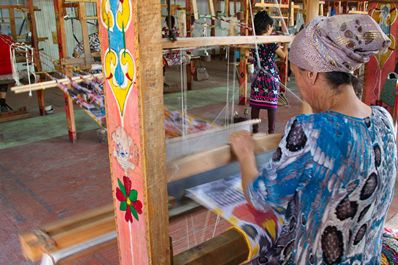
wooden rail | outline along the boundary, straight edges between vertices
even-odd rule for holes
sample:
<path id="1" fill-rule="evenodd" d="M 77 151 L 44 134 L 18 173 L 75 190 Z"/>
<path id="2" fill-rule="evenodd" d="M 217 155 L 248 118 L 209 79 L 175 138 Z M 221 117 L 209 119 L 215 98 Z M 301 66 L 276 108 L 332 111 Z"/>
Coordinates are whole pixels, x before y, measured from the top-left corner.
<path id="1" fill-rule="evenodd" d="M 58 83 L 65 84 L 70 84 L 70 80 L 69 78 L 64 78 L 56 81 L 54 80 L 37 83 L 28 85 L 16 86 L 11 88 L 11 91 L 15 92 L 16 94 L 30 92 L 28 91 L 44 90 L 49 88 L 53 88 L 59 86 L 57 85 Z M 91 80 L 94 78 L 102 78 L 103 74 L 101 73 L 99 74 L 89 75 L 73 77 L 71 80 L 75 82 L 82 82 L 86 80 Z"/>
<path id="2" fill-rule="evenodd" d="M 39 229 L 26 233 L 20 235 L 20 242 L 23 255 L 28 259 L 32 261 L 38 261 L 45 253 L 49 254 L 75 245 L 80 244 L 97 237 L 115 231 L 114 209 L 112 203 L 111 204 L 77 215 L 45 225 Z M 169 218 L 172 219 L 185 213 L 202 207 L 193 201 L 189 201 L 180 206 L 176 207 L 172 206 L 174 198 L 169 197 Z M 88 252 L 93 252 L 98 249 L 95 247 Z M 116 239 L 111 241 L 116 244 Z"/>
<path id="3" fill-rule="evenodd" d="M 172 49 L 187 48 L 200 47 L 217 46 L 221 46 L 246 44 L 277 43 L 287 43 L 292 42 L 293 38 L 292 36 L 232 36 L 230 37 L 200 37 L 182 38 L 178 38 L 176 42 L 172 42 L 166 39 L 162 39 L 162 45 L 163 49 Z"/>
<path id="4" fill-rule="evenodd" d="M 169 162 L 168 165 L 168 178 L 170 182 L 179 180 L 208 171 L 224 166 L 236 160 L 236 158 L 231 151 L 231 148 L 228 144 L 214 149 L 199 153 Z M 256 154 L 258 154 L 271 151 L 276 149 L 281 139 L 281 134 L 273 134 L 271 135 L 255 135 L 254 137 Z"/>

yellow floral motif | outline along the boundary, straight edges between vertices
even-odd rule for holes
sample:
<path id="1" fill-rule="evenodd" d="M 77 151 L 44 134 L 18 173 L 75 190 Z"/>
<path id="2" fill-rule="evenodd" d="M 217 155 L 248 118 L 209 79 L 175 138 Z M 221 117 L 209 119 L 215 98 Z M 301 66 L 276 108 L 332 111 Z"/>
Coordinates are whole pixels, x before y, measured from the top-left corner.
<path id="1" fill-rule="evenodd" d="M 102 10 L 101 14 L 101 18 L 104 25 L 107 29 L 112 30 L 114 26 L 114 18 L 113 14 L 111 10 L 110 4 L 110 0 L 103 0 L 101 3 L 102 8 L 100 9 Z"/>
<path id="2" fill-rule="evenodd" d="M 118 104 L 121 115 L 123 115 L 126 101 L 128 95 L 135 81 L 136 65 L 135 61 L 133 57 L 129 51 L 122 49 L 117 56 L 116 52 L 114 50 L 108 49 L 105 55 L 105 60 L 104 64 L 105 68 L 105 75 L 113 93 Z M 115 77 L 115 73 L 118 63 L 120 64 L 124 79 L 122 84 L 119 84 Z"/>
<path id="3" fill-rule="evenodd" d="M 391 44 L 389 48 L 383 53 L 379 53 L 376 57 L 379 63 L 379 66 L 382 68 L 387 61 L 391 56 L 395 49 L 395 45 L 396 41 L 394 35 L 389 33 L 390 28 L 396 21 L 398 16 L 398 12 L 395 4 L 377 4 L 377 7 L 371 11 L 371 15 L 374 20 L 379 24 L 381 28 L 391 40 Z"/>
<path id="4" fill-rule="evenodd" d="M 131 4 L 129 0 L 120 0 L 118 8 L 116 22 L 119 29 L 121 32 L 124 28 L 124 31 L 126 31 L 130 24 L 131 20 L 132 11 Z"/>

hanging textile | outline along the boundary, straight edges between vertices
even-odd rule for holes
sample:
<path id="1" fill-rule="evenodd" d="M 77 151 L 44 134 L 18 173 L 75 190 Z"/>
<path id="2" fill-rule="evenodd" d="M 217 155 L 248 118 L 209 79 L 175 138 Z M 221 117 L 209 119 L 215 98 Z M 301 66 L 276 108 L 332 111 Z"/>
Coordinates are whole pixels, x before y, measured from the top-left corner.
<path id="1" fill-rule="evenodd" d="M 10 56 L 10 46 L 13 42 L 12 38 L 6 35 L 0 34 L 0 75 L 11 75 L 12 73 L 12 66 Z"/>

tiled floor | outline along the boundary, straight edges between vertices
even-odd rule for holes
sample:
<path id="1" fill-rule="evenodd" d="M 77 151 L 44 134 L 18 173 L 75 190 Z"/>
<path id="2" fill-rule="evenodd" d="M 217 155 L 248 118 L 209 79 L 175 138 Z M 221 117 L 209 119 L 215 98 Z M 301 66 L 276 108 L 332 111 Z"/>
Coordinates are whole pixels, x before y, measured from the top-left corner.
<path id="1" fill-rule="evenodd" d="M 23 258 L 19 245 L 18 234 L 28 231 L 55 220 L 77 214 L 111 202 L 111 196 L 107 148 L 106 144 L 98 144 L 96 132 L 92 130 L 79 133 L 78 138 L 78 143 L 73 145 L 68 142 L 66 135 L 0 150 L 0 243 L 0 265 L 26 265 L 33 264 Z M 169 227 L 169 233 L 173 240 L 173 249 L 176 254 L 205 240 L 224 231 L 229 226 L 226 222 L 205 210 L 200 210 L 172 220 Z M 109 265 L 118 264 L 118 254 L 116 244 L 91 255 L 73 260 L 65 260 L 60 264 L 87 265 Z M 288 95 L 290 102 L 289 106 L 281 107 L 278 111 L 277 131 L 282 131 L 287 119 L 300 112 L 300 103 L 293 97 Z M 191 109 L 190 113 L 212 121 L 225 105 L 214 102 L 210 105 Z M 31 111 L 35 111 L 35 99 L 19 95 L 10 97 L 9 101 L 12 106 L 27 105 Z M 47 91 L 47 103 L 56 107 L 56 111 L 62 112 L 62 95 L 57 90 Z M 398 196 L 396 196 L 390 210 L 388 217 L 391 223 L 398 226 Z M 223 85 L 221 76 L 217 76 L 209 84 L 219 87 Z M 244 107 L 237 105 L 236 110 L 242 115 Z M 266 122 L 260 126 L 260 131 L 266 132 Z M 198 82 L 195 89 L 200 89 L 203 84 Z M 0 123 L 0 132 L 2 127 L 8 125 Z M 42 126 L 52 126 L 50 122 Z M 261 113 L 265 120 L 266 113 Z"/>

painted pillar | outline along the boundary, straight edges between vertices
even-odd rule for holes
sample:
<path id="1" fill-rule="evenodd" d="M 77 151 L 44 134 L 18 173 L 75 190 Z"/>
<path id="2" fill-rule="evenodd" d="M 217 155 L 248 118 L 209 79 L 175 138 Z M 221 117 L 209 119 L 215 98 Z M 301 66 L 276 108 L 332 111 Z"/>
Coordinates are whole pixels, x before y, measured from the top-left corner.
<path id="1" fill-rule="evenodd" d="M 371 57 L 370 61 L 366 64 L 365 69 L 363 92 L 362 101 L 371 105 L 378 103 L 381 91 L 385 84 L 389 73 L 394 72 L 397 61 L 397 54 L 396 50 L 397 46 L 396 37 L 398 34 L 398 4 L 392 3 L 379 3 L 373 2 L 368 5 L 369 14 L 380 26 L 383 31 L 391 40 L 391 46 L 383 53 L 379 53 L 378 55 Z"/>
<path id="2" fill-rule="evenodd" d="M 165 143 L 162 66 L 161 25 L 160 17 L 161 11 L 160 0 L 98 0 L 101 49 L 103 67 L 105 78 L 105 95 L 107 119 L 109 157 L 111 168 L 112 187 L 120 260 L 121 265 L 170 264 L 170 253 L 168 232 L 167 185 L 167 179 L 165 167 Z"/>

